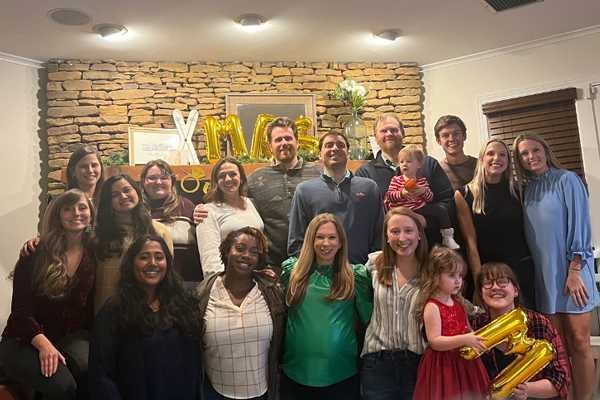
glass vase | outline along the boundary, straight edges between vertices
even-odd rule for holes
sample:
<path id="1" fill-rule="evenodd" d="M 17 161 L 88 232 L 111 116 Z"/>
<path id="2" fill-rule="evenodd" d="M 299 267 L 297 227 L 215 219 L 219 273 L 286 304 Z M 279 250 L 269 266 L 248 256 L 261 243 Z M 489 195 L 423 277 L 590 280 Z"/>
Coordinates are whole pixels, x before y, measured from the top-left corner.
<path id="1" fill-rule="evenodd" d="M 365 160 L 368 155 L 367 141 L 368 142 L 366 125 L 358 116 L 358 110 L 352 110 L 351 117 L 344 124 L 344 134 L 350 142 L 349 157 L 350 160 Z"/>

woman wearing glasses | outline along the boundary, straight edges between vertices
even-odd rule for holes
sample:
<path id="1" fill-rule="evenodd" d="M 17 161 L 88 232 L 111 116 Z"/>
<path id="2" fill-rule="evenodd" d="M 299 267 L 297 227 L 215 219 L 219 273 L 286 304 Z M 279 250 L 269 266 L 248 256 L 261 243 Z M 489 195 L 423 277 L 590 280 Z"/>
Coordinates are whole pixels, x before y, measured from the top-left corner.
<path id="1" fill-rule="evenodd" d="M 542 315 L 534 311 L 525 309 L 528 317 L 528 323 L 527 336 L 532 339 L 545 340 L 552 344 L 556 352 L 556 356 L 546 367 L 527 383 L 518 385 L 513 391 L 514 397 L 520 400 L 530 397 L 539 398 L 566 398 L 570 381 L 564 348 L 557 331 L 551 325 L 549 320 Z M 487 263 L 482 266 L 476 281 L 476 289 L 483 300 L 486 313 L 471 323 L 476 331 L 502 315 L 511 311 L 520 306 L 521 294 L 522 292 L 514 272 L 508 265 L 501 263 Z M 505 341 L 481 356 L 482 360 L 490 378 L 493 379 L 517 357 L 517 355 L 505 355 L 503 352 L 507 344 Z"/>
<path id="2" fill-rule="evenodd" d="M 197 246 L 195 225 L 193 219 L 194 204 L 190 200 L 179 195 L 175 187 L 176 179 L 172 169 L 169 164 L 162 160 L 158 159 L 147 163 L 143 169 L 140 177 L 144 202 L 150 206 L 152 219 L 163 224 L 169 232 L 173 241 L 174 253 L 173 265 L 174 269 L 180 276 L 186 286 L 194 286 L 203 279 Z"/>

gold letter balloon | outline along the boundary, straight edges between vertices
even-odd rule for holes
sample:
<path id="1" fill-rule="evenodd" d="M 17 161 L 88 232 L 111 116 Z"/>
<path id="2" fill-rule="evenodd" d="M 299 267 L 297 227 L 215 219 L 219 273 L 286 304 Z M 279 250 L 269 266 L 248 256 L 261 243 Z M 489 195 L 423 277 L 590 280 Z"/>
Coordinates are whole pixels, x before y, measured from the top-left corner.
<path id="1" fill-rule="evenodd" d="M 508 345 L 504 351 L 504 355 L 518 355 L 517 359 L 502 371 L 491 383 L 490 397 L 494 399 L 504 399 L 512 395 L 512 389 L 521 383 L 526 383 L 547 365 L 555 357 L 556 352 L 550 343 L 544 340 L 537 340 L 527 337 L 528 316 L 524 310 L 517 308 L 496 319 L 474 333 L 478 336 L 483 336 L 489 340 L 481 342 L 490 349 L 506 340 Z M 464 358 L 470 360 L 481 356 L 470 347 L 463 347 L 460 351 Z"/>
<path id="2" fill-rule="evenodd" d="M 229 115 L 223 124 L 213 117 L 208 117 L 204 119 L 204 123 L 207 151 L 207 157 L 209 161 L 214 164 L 221 158 L 218 140 L 219 136 L 225 141 L 229 135 L 231 137 L 234 156 L 243 155 L 248 153 L 241 125 L 239 119 L 236 115 Z M 267 114 L 260 114 L 257 118 L 252 137 L 252 145 L 250 154 L 252 157 L 271 158 L 272 154 L 269 148 L 268 138 L 266 134 L 266 127 L 277 117 Z M 302 117 L 295 120 L 299 133 L 299 147 L 311 152 L 318 152 L 319 140 L 305 134 L 312 125 L 310 118 Z"/>

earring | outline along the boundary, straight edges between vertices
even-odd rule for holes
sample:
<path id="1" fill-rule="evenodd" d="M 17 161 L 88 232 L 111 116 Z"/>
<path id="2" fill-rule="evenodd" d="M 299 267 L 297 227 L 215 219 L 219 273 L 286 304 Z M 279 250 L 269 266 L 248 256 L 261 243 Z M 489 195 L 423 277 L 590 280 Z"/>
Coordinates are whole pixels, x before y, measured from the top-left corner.
<path id="1" fill-rule="evenodd" d="M 88 224 L 85 230 L 86 233 L 90 233 L 92 232 L 92 228 L 91 224 Z"/>
<path id="2" fill-rule="evenodd" d="M 343 247 L 340 245 L 339 244 L 338 249 L 341 249 Z"/>
<path id="3" fill-rule="evenodd" d="M 390 242 L 388 239 L 387 241 L 388 245 Z"/>

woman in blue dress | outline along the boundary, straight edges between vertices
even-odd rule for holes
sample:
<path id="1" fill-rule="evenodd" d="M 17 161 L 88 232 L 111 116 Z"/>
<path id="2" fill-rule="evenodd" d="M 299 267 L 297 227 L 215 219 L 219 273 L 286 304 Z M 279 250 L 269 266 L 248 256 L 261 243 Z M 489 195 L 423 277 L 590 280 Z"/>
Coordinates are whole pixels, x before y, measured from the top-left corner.
<path id="1" fill-rule="evenodd" d="M 517 180 L 518 184 L 525 187 L 523 202 L 524 206 L 525 235 L 531 251 L 535 267 L 536 302 L 538 308 L 551 322 L 558 331 L 567 349 L 567 355 L 571 358 L 574 393 L 578 399 L 591 399 L 594 392 L 594 363 L 590 342 L 590 331 L 591 311 L 600 300 L 595 283 L 594 260 L 591 242 L 592 234 L 587 192 L 580 178 L 574 173 L 563 169 L 543 138 L 533 134 L 522 134 L 515 139 L 513 147 Z"/>

